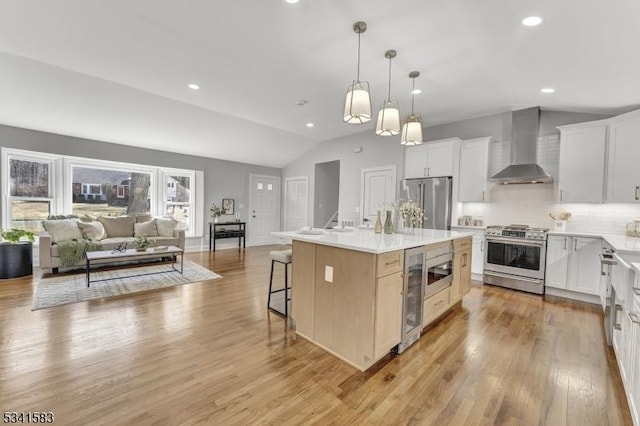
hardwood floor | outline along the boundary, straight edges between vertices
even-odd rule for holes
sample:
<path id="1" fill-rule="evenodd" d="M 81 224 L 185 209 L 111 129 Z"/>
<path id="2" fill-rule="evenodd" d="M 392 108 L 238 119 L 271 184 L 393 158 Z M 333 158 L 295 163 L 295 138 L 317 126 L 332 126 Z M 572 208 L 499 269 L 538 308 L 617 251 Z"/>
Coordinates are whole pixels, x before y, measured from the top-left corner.
<path id="1" fill-rule="evenodd" d="M 483 424 L 626 425 L 632 423 L 612 350 L 604 345 L 601 311 L 595 306 L 536 296 L 489 286 L 475 285 L 461 305 L 400 356 L 385 359 L 363 374 L 303 339 L 290 330 L 282 317 L 266 310 L 270 261 L 267 254 L 274 246 L 247 248 L 245 252 L 231 250 L 187 254 L 185 258 L 203 265 L 222 275 L 223 279 L 108 299 L 31 311 L 32 294 L 39 277 L 0 281 L 0 411 L 54 411 L 57 424 L 244 424 L 269 423 L 479 425 Z M 282 268 L 276 268 L 275 282 L 282 283 Z"/>

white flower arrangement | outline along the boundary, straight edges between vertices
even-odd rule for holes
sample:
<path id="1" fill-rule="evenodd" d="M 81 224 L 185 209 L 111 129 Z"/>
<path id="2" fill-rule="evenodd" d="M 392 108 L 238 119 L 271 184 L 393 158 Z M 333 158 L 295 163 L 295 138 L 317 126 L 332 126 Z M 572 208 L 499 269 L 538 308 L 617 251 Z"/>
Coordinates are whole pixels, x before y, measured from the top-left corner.
<path id="1" fill-rule="evenodd" d="M 409 200 L 400 204 L 399 209 L 399 213 L 402 218 L 406 220 L 408 218 L 411 226 L 420 226 L 425 219 L 424 210 L 413 201 Z"/>

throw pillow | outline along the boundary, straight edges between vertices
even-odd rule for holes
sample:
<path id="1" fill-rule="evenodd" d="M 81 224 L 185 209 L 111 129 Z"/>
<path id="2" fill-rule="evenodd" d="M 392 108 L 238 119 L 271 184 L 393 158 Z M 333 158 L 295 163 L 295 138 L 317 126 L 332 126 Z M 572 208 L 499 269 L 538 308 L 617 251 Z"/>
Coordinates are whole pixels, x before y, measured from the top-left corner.
<path id="1" fill-rule="evenodd" d="M 134 237 L 145 235 L 148 237 L 157 237 L 158 233 L 155 220 L 150 220 L 150 221 L 139 223 L 134 223 Z"/>
<path id="2" fill-rule="evenodd" d="M 77 219 L 66 219 L 62 220 L 47 220 L 43 221 L 43 228 L 51 235 L 53 243 L 57 243 L 65 240 L 82 239 L 82 234 L 79 228 Z"/>
<path id="3" fill-rule="evenodd" d="M 98 221 L 103 224 L 106 234 L 106 238 L 123 237 L 132 237 L 134 234 L 134 226 L 135 218 L 127 216 L 113 217 L 102 216 L 98 217 Z"/>
<path id="4" fill-rule="evenodd" d="M 99 241 L 105 238 L 105 229 L 101 222 L 78 222 L 78 226 L 86 239 L 95 241 Z"/>
<path id="5" fill-rule="evenodd" d="M 174 219 L 156 218 L 156 224 L 158 235 L 161 237 L 174 237 L 174 230 L 178 227 L 178 222 Z"/>
<path id="6" fill-rule="evenodd" d="M 135 215 L 136 221 L 136 223 L 148 222 L 152 220 L 152 218 L 151 214 L 145 213 L 138 213 Z"/>

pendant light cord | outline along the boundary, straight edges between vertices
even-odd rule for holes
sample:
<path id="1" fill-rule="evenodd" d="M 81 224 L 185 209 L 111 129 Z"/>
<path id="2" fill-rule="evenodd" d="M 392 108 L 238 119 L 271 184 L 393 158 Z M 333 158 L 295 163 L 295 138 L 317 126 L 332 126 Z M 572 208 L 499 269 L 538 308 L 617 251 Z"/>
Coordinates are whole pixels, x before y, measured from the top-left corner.
<path id="1" fill-rule="evenodd" d="M 412 93 L 412 105 L 411 114 L 413 117 L 414 113 L 414 109 L 415 93 L 415 78 L 416 77 L 412 78 L 413 82 Z"/>
<path id="2" fill-rule="evenodd" d="M 390 103 L 391 99 L 391 65 L 392 57 L 390 57 L 389 60 L 389 73 L 388 92 L 388 100 Z"/>
<path id="3" fill-rule="evenodd" d="M 359 78 L 360 64 L 360 43 L 361 33 L 359 30 L 358 35 L 358 40 L 357 59 L 357 75 L 356 82 L 360 82 Z"/>

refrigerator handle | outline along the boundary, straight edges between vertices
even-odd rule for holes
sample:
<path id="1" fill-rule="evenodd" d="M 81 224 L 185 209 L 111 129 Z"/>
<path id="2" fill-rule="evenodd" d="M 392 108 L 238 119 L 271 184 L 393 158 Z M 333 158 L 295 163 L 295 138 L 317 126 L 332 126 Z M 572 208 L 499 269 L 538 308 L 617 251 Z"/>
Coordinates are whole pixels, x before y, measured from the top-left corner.
<path id="1" fill-rule="evenodd" d="M 445 219 L 446 220 L 445 225 L 445 230 L 450 230 L 451 222 L 451 208 L 452 198 L 451 200 L 452 193 L 451 195 L 452 189 L 451 191 L 452 183 L 452 179 L 448 177 L 447 181 L 446 190 L 446 198 L 447 202 L 444 204 L 446 204 Z"/>

